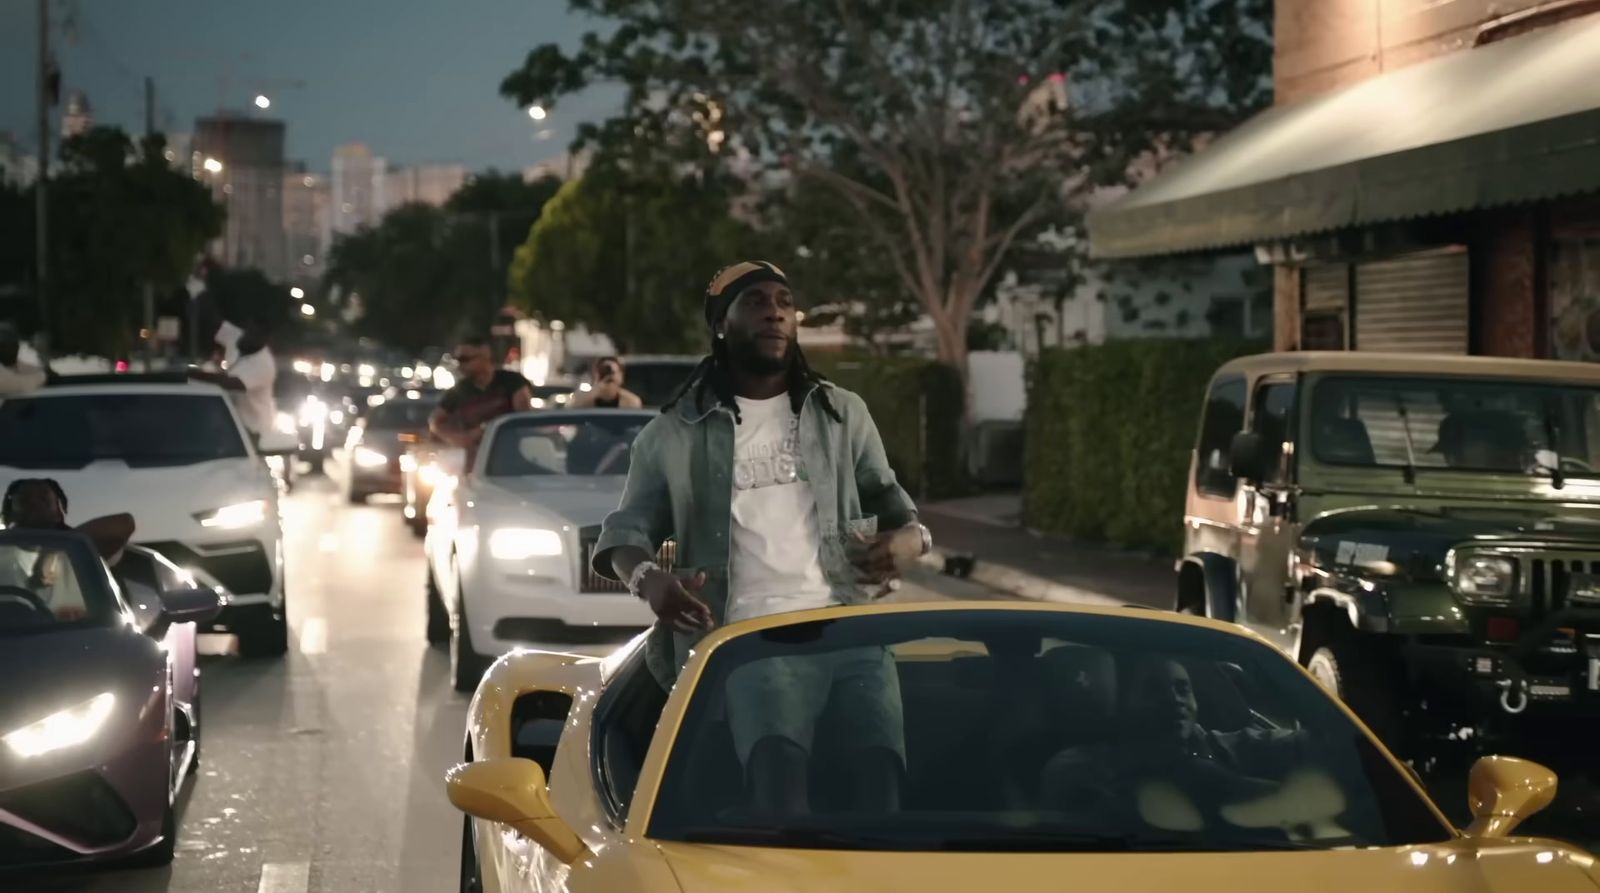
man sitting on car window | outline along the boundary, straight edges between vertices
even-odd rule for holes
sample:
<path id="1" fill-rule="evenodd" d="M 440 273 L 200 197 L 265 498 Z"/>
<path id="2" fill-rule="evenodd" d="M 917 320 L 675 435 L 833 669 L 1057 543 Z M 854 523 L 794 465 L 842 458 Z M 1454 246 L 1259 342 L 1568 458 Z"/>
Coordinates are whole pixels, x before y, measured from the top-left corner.
<path id="1" fill-rule="evenodd" d="M 1305 763 L 1306 735 L 1295 729 L 1246 728 L 1229 732 L 1208 730 L 1199 723 L 1199 704 L 1189 670 L 1179 661 L 1166 658 L 1146 658 L 1137 662 L 1122 698 L 1111 739 L 1101 745 L 1068 749 L 1050 760 L 1041 775 L 1042 803 L 1075 812 L 1087 805 L 1125 802 L 1131 785 L 1155 777 L 1172 776 L 1185 787 L 1194 787 L 1205 801 L 1219 804 L 1271 792 L 1271 780 L 1278 780 Z"/>

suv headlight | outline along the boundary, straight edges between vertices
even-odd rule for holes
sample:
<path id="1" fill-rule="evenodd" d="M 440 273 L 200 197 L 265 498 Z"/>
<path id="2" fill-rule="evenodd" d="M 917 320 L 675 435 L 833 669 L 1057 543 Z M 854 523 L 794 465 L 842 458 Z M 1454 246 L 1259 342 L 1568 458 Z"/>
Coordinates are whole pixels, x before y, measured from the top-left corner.
<path id="1" fill-rule="evenodd" d="M 353 456 L 355 464 L 364 468 L 373 468 L 385 466 L 389 461 L 388 456 L 381 452 L 365 446 L 357 446 L 354 451 Z"/>
<path id="2" fill-rule="evenodd" d="M 1479 555 L 1456 558 L 1453 581 L 1456 591 L 1465 601 L 1474 603 L 1505 604 L 1509 603 L 1516 587 L 1517 577 L 1517 564 L 1512 558 Z"/>
<path id="3" fill-rule="evenodd" d="M 208 512 L 197 513 L 195 517 L 202 527 L 224 529 L 239 529 L 258 525 L 266 520 L 267 504 L 266 500 L 250 500 L 224 506 Z"/>

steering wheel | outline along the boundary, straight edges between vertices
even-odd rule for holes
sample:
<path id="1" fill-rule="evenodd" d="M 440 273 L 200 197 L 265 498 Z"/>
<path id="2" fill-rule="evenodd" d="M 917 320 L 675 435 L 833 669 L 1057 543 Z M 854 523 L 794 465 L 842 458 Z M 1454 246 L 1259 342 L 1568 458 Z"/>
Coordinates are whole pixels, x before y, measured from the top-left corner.
<path id="1" fill-rule="evenodd" d="M 44 601 L 35 593 L 25 588 L 16 586 L 0 584 L 0 605 L 8 604 L 22 604 L 44 617 L 53 621 L 55 617 L 54 613 Z"/>

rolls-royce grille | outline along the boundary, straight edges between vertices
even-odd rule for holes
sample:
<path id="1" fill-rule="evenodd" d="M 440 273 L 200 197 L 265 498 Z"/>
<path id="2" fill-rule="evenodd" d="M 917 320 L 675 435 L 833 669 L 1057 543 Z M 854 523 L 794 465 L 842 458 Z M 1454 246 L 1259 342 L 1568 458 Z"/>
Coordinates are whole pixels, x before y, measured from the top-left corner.
<path id="1" fill-rule="evenodd" d="M 592 566 L 592 557 L 598 536 L 597 532 L 591 534 L 585 530 L 580 553 L 580 593 L 624 593 L 628 591 L 624 583 L 609 579 L 595 572 Z M 675 567 L 676 543 L 670 540 L 662 545 L 655 558 L 656 563 L 666 570 L 671 570 Z"/>

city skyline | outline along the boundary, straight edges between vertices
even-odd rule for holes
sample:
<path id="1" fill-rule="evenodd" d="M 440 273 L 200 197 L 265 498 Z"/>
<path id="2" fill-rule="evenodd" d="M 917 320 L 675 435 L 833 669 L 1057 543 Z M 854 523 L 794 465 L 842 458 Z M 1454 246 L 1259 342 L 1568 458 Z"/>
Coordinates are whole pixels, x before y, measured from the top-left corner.
<path id="1" fill-rule="evenodd" d="M 175 0 L 157 7 L 92 0 L 52 4 L 53 40 L 62 71 L 61 97 L 80 90 L 91 103 L 95 122 L 140 132 L 144 124 L 144 76 L 155 79 L 157 128 L 170 133 L 188 133 L 196 119 L 224 109 L 279 118 L 287 125 L 286 157 L 326 173 L 337 146 L 353 142 L 371 145 L 397 167 L 457 162 L 472 170 L 519 171 L 563 155 L 581 122 L 605 117 L 619 102 L 617 90 L 597 89 L 568 101 L 544 120 L 536 122 L 498 94 L 498 84 L 533 47 L 548 40 L 573 44 L 592 23 L 566 11 L 560 0 L 479 0 L 469 17 L 447 6 L 419 0 L 351 0 L 332 6 L 299 0 L 224 8 L 191 0 Z M 25 149 L 34 145 L 35 4 L 16 3 L 0 10 L 0 128 Z M 262 113 L 251 105 L 258 92 L 271 98 L 271 108 Z M 63 104 L 52 110 L 58 136 Z"/>

